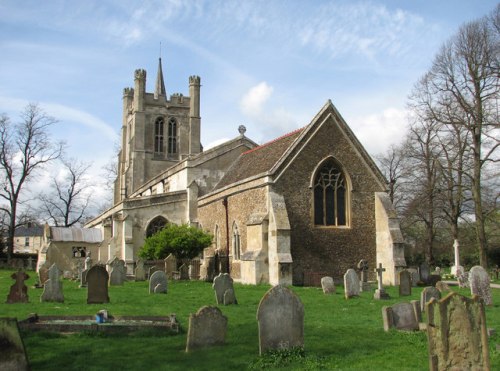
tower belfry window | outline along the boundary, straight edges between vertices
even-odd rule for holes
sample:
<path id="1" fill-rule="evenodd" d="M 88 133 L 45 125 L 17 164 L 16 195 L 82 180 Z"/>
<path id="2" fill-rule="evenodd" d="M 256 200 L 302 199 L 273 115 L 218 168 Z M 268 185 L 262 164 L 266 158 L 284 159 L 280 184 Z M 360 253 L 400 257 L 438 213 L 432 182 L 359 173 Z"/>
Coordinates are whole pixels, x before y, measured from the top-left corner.
<path id="1" fill-rule="evenodd" d="M 163 118 L 159 117 L 155 122 L 155 127 L 154 148 L 154 152 L 157 153 L 163 153 L 164 151 L 163 145 L 164 137 L 164 122 Z"/>
<path id="2" fill-rule="evenodd" d="M 177 145 L 177 121 L 173 118 L 171 118 L 168 123 L 168 154 L 175 154 L 178 152 Z"/>

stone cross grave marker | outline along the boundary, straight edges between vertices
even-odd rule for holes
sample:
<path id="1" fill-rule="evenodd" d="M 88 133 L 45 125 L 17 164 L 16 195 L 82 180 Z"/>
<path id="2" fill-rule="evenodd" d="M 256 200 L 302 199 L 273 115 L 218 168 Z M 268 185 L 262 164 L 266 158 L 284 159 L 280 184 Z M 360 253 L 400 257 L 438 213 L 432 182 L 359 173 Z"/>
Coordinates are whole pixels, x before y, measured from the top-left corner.
<path id="1" fill-rule="evenodd" d="M 427 303 L 433 298 L 437 299 L 437 300 L 441 299 L 441 294 L 439 290 L 434 287 L 426 287 L 422 290 L 421 295 L 420 304 L 422 313 L 423 312 L 425 312 L 426 304 Z"/>
<path id="2" fill-rule="evenodd" d="M 211 306 L 204 306 L 198 310 L 196 314 L 190 314 L 189 321 L 189 325 L 187 337 L 186 352 L 199 348 L 215 345 L 221 345 L 225 343 L 225 340 L 227 328 L 227 318 L 222 313 L 219 308 Z"/>
<path id="3" fill-rule="evenodd" d="M 374 299 L 378 300 L 389 299 L 390 297 L 385 291 L 382 284 L 382 276 L 386 269 L 382 267 L 382 263 L 379 263 L 379 267 L 373 270 L 377 273 L 378 285 L 378 287 L 374 294 Z"/>
<path id="4" fill-rule="evenodd" d="M 94 304 L 109 303 L 108 286 L 109 275 L 104 265 L 93 265 L 89 270 L 87 274 L 87 304 Z"/>
<path id="5" fill-rule="evenodd" d="M 150 278 L 149 283 L 149 292 L 150 294 L 155 293 L 167 293 L 167 276 L 164 271 L 158 270 L 153 273 Z"/>
<path id="6" fill-rule="evenodd" d="M 257 312 L 257 316 L 259 331 L 259 353 L 261 355 L 270 350 L 283 350 L 298 347 L 303 348 L 304 344 L 304 307 L 298 296 L 289 289 L 280 285 L 278 285 L 268 290 L 261 300 Z"/>
<path id="7" fill-rule="evenodd" d="M 479 266 L 475 266 L 470 269 L 469 275 L 469 282 L 471 293 L 471 295 L 478 295 L 484 302 L 488 306 L 493 304 L 492 299 L 490 281 L 489 275 L 483 267 Z"/>
<path id="8" fill-rule="evenodd" d="M 109 279 L 109 285 L 112 286 L 122 286 L 124 283 L 126 279 L 126 271 L 125 262 L 122 260 L 114 260 L 113 264 L 110 265 L 111 269 Z"/>
<path id="9" fill-rule="evenodd" d="M 9 293 L 7 297 L 7 303 L 28 303 L 29 301 L 28 292 L 27 294 L 28 289 L 24 282 L 29 279 L 29 275 L 24 272 L 24 271 L 20 269 L 11 275 L 11 278 L 15 280 L 15 282 L 10 288 Z"/>
<path id="10" fill-rule="evenodd" d="M 382 309 L 382 313 L 384 326 L 384 330 L 387 332 L 392 328 L 396 328 L 397 330 L 408 331 L 419 331 L 419 314 L 415 310 L 415 306 L 411 303 L 401 303 L 395 304 L 391 306 L 384 306 Z"/>
<path id="11" fill-rule="evenodd" d="M 144 261 L 140 258 L 139 258 L 136 263 L 136 267 L 134 272 L 135 274 L 135 281 L 144 281 L 145 279 L 145 274 Z"/>
<path id="12" fill-rule="evenodd" d="M 354 269 L 348 269 L 344 275 L 344 290 L 345 290 L 344 294 L 346 299 L 359 296 L 360 291 L 360 287 L 358 275 Z"/>
<path id="13" fill-rule="evenodd" d="M 404 270 L 399 272 L 399 296 L 407 296 L 411 295 L 412 288 L 411 281 L 411 274 L 408 270 Z"/>
<path id="14" fill-rule="evenodd" d="M 215 277 L 213 283 L 212 287 L 213 287 L 215 293 L 216 301 L 218 305 L 225 304 L 225 305 L 232 304 L 228 302 L 227 304 L 224 303 L 224 296 L 227 290 L 232 290 L 234 294 L 233 280 L 228 273 L 221 273 Z M 233 303 L 236 304 L 236 297 Z"/>
<path id="15" fill-rule="evenodd" d="M 63 288 L 63 284 L 60 278 L 60 271 L 54 262 L 49 270 L 49 279 L 45 283 L 43 292 L 40 298 L 40 302 L 64 302 Z"/>
<path id="16" fill-rule="evenodd" d="M 177 271 L 177 261 L 176 257 L 172 254 L 169 254 L 164 260 L 165 268 L 165 272 L 167 275 L 168 280 L 173 278 L 173 272 Z"/>
<path id="17" fill-rule="evenodd" d="M 328 276 L 326 276 L 321 278 L 321 283 L 322 289 L 324 294 L 328 295 L 329 294 L 335 294 L 336 290 L 333 278 Z"/>
<path id="18" fill-rule="evenodd" d="M 441 300 L 432 299 L 427 305 L 427 332 L 429 355 L 429 367 L 430 371 L 447 370 L 490 370 L 488 339 L 484 306 L 478 296 L 474 296 L 472 299 L 462 296 L 457 293 L 451 293 Z"/>
<path id="19" fill-rule="evenodd" d="M 28 371 L 30 368 L 24 345 L 16 318 L 0 318 L 0 344 L 2 344 L 2 349 L 0 352 L 0 370 L 11 371 Z"/>

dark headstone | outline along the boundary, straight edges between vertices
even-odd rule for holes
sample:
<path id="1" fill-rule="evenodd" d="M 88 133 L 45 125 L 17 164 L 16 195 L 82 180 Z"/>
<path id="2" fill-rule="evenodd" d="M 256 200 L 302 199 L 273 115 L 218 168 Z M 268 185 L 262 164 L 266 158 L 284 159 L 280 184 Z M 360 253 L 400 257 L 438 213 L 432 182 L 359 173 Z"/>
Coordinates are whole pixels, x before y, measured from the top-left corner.
<path id="1" fill-rule="evenodd" d="M 153 273 L 150 278 L 149 283 L 149 292 L 150 294 L 155 293 L 167 293 L 167 276 L 164 271 L 158 270 Z"/>
<path id="2" fill-rule="evenodd" d="M 411 281 L 411 273 L 406 270 L 402 270 L 404 271 L 399 272 L 399 296 L 407 296 L 411 295 L 411 286 L 412 288 Z"/>
<path id="3" fill-rule="evenodd" d="M 87 304 L 109 303 L 108 286 L 109 275 L 106 269 L 103 265 L 95 265 L 90 268 L 87 274 L 87 283 L 88 287 L 87 298 Z"/>
<path id="4" fill-rule="evenodd" d="M 16 272 L 11 275 L 11 278 L 15 280 L 15 283 L 11 287 L 7 299 L 7 303 L 27 303 L 29 300 L 27 291 L 28 291 L 27 287 L 24 282 L 29 279 L 29 275 L 20 269 Z"/>
<path id="5" fill-rule="evenodd" d="M 234 294 L 233 280 L 228 273 L 221 273 L 215 278 L 212 286 L 215 292 L 216 301 L 218 305 L 224 304 L 224 295 L 227 290 L 233 290 L 233 296 Z"/>

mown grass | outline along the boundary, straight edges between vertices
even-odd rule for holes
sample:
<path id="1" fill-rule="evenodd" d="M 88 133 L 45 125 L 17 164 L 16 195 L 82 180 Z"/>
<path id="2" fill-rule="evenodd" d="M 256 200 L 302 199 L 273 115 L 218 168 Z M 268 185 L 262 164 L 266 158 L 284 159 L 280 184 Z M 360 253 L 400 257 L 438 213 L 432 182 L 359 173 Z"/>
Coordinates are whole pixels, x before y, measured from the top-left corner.
<path id="1" fill-rule="evenodd" d="M 256 313 L 260 299 L 271 286 L 265 285 L 253 286 L 234 284 L 239 305 L 220 306 L 221 311 L 228 317 L 228 329 L 226 345 L 185 353 L 186 336 L 189 314 L 195 312 L 204 305 L 215 305 L 215 297 L 210 283 L 201 282 L 169 282 L 168 294 L 148 295 L 147 282 L 127 282 L 123 287 L 110 287 L 109 293 L 111 302 L 104 305 L 86 305 L 86 289 L 80 289 L 75 281 L 64 281 L 65 303 L 40 303 L 39 298 L 43 290 L 32 289 L 35 279 L 33 271 L 28 281 L 30 304 L 4 304 L 12 281 L 10 275 L 14 271 L 0 270 L 0 317 L 16 317 L 23 320 L 31 313 L 42 315 L 92 315 L 101 309 L 108 309 L 112 315 L 167 315 L 175 312 L 183 330 L 178 336 L 161 336 L 143 331 L 128 335 L 77 334 L 65 335 L 42 333 L 23 333 L 24 341 L 33 370 L 139 370 L 143 369 L 170 370 L 286 369 L 293 370 L 337 369 L 342 370 L 428 370 L 426 333 L 407 333 L 392 331 L 388 333 L 383 331 L 381 307 L 398 302 L 419 299 L 421 288 L 414 288 L 412 297 L 398 298 L 397 288 L 387 288 L 392 299 L 387 301 L 373 300 L 371 292 L 364 292 L 359 299 L 344 300 L 342 287 L 337 287 L 337 295 L 324 296 L 320 288 L 291 287 L 305 305 L 305 349 L 271 353 L 264 357 L 258 356 L 258 332 Z M 500 331 L 500 290 L 493 290 L 494 306 L 486 308 L 487 325 Z M 500 355 L 495 346 L 500 342 L 500 336 L 496 333 L 489 340 L 491 369 L 500 369 Z M 462 294 L 469 295 L 469 290 L 452 288 Z"/>

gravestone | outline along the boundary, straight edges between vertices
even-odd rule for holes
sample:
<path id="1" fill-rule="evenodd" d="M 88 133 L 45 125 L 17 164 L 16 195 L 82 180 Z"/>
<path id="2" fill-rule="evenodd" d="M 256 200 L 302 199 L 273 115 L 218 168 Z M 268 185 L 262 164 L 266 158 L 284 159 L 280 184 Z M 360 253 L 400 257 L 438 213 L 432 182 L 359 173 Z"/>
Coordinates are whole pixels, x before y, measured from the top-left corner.
<path id="1" fill-rule="evenodd" d="M 149 292 L 150 294 L 155 293 L 167 293 L 167 276 L 164 271 L 158 270 L 151 275 L 149 282 Z"/>
<path id="2" fill-rule="evenodd" d="M 409 271 L 405 270 L 399 272 L 399 296 L 410 296 L 412 291 L 411 287 L 411 275 Z"/>
<path id="3" fill-rule="evenodd" d="M 420 275 L 417 269 L 415 268 L 410 268 L 406 270 L 411 273 L 411 281 L 412 287 L 416 287 L 418 283 L 419 281 L 420 283 Z"/>
<path id="4" fill-rule="evenodd" d="M 85 258 L 84 269 L 89 270 L 92 266 L 92 260 L 89 255 Z M 89 254 L 90 256 L 90 253 Z"/>
<path id="5" fill-rule="evenodd" d="M 212 286 L 214 290 L 217 304 L 219 305 L 224 304 L 224 295 L 227 290 L 234 290 L 233 284 L 233 280 L 228 273 L 220 273 L 216 278 L 215 276 Z"/>
<path id="6" fill-rule="evenodd" d="M 153 266 L 148 269 L 148 278 L 150 278 L 153 274 L 155 272 L 160 270 L 157 266 Z"/>
<path id="7" fill-rule="evenodd" d="M 122 286 L 124 283 L 126 279 L 126 271 L 125 262 L 122 260 L 116 260 L 110 265 L 111 269 L 109 277 L 109 285 L 112 286 Z"/>
<path id="8" fill-rule="evenodd" d="M 385 268 L 383 268 L 381 263 L 379 263 L 379 267 L 373 270 L 377 273 L 377 275 L 378 287 L 375 292 L 373 298 L 376 300 L 383 300 L 390 299 L 390 297 L 385 291 L 382 284 L 383 280 L 382 279 L 382 275 L 385 270 Z"/>
<path id="9" fill-rule="evenodd" d="M 304 344 L 304 307 L 298 296 L 286 287 L 279 285 L 270 289 L 261 299 L 257 312 L 257 316 L 259 331 L 259 353 L 261 355 L 270 350 L 284 350 L 298 347 L 303 348 Z"/>
<path id="10" fill-rule="evenodd" d="M 169 254 L 164 260 L 165 268 L 165 272 L 167 276 L 168 280 L 173 278 L 173 272 L 177 271 L 177 261 L 176 257 L 172 254 Z"/>
<path id="11" fill-rule="evenodd" d="M 321 282 L 322 289 L 324 294 L 335 294 L 336 290 L 333 278 L 328 276 L 324 277 L 322 277 Z"/>
<path id="12" fill-rule="evenodd" d="M 200 279 L 206 282 L 212 282 L 215 276 L 215 258 L 212 256 L 207 256 L 205 257 L 204 258 L 204 264 L 201 266 L 200 271 Z"/>
<path id="13" fill-rule="evenodd" d="M 189 267 L 187 264 L 183 263 L 180 267 L 179 269 L 180 275 L 180 280 L 189 280 Z"/>
<path id="14" fill-rule="evenodd" d="M 108 260 L 106 264 L 106 268 L 108 272 L 109 273 L 110 273 L 113 267 L 119 259 L 115 256 L 114 257 Z"/>
<path id="15" fill-rule="evenodd" d="M 145 279 L 145 273 L 144 262 L 143 260 L 139 258 L 136 263 L 136 267 L 134 272 L 135 274 L 135 281 L 144 281 Z"/>
<path id="16" fill-rule="evenodd" d="M 28 371 L 30 368 L 24 344 L 20 334 L 18 323 L 16 318 L 0 318 L 0 342 L 1 346 L 0 357 L 0 370 L 7 371 Z"/>
<path id="17" fill-rule="evenodd" d="M 360 282 L 360 291 L 371 291 L 371 286 L 369 282 L 368 284 L 368 270 L 369 268 L 368 261 L 364 259 L 363 259 L 358 262 L 357 267 L 360 272 L 361 277 Z"/>
<path id="18" fill-rule="evenodd" d="M 237 304 L 237 302 L 234 291 L 233 289 L 229 289 L 224 292 L 223 300 L 223 304 L 226 306 L 226 305 Z"/>
<path id="19" fill-rule="evenodd" d="M 199 280 L 200 278 L 200 269 L 201 263 L 199 258 L 195 258 L 190 261 L 189 268 L 189 279 L 192 280 Z"/>
<path id="20" fill-rule="evenodd" d="M 490 370 L 489 354 L 485 312 L 483 304 L 477 295 L 471 299 L 455 293 L 451 293 L 441 300 L 432 299 L 427 305 L 427 332 L 429 356 L 429 367 L 431 371 L 446 370 Z"/>
<path id="21" fill-rule="evenodd" d="M 419 330 L 419 323 L 418 314 L 415 312 L 414 307 L 411 303 L 400 303 L 390 306 L 384 306 L 382 309 L 382 313 L 384 326 L 384 330 L 388 331 L 392 328 L 396 328 L 397 330 L 408 331 L 415 331 Z"/>
<path id="22" fill-rule="evenodd" d="M 63 284 L 60 278 L 60 271 L 57 267 L 55 263 L 49 268 L 49 279 L 45 282 L 44 286 L 44 290 L 40 298 L 40 302 L 64 302 L 63 288 Z"/>
<path id="23" fill-rule="evenodd" d="M 87 279 L 88 269 L 85 269 L 80 272 L 80 283 L 79 287 L 82 288 L 87 287 Z"/>
<path id="24" fill-rule="evenodd" d="M 490 281 L 489 275 L 483 267 L 479 266 L 473 266 L 469 272 L 469 282 L 471 293 L 471 295 L 477 295 L 484 301 L 485 305 L 493 305 L 492 299 Z"/>
<path id="25" fill-rule="evenodd" d="M 425 283 L 427 284 L 430 274 L 430 268 L 427 262 L 422 262 L 424 263 L 421 263 L 419 268 L 420 280 Z"/>
<path id="26" fill-rule="evenodd" d="M 447 283 L 443 281 L 438 281 L 435 286 L 440 292 L 442 296 L 444 296 L 448 294 L 451 290 Z"/>
<path id="27" fill-rule="evenodd" d="M 89 270 L 87 274 L 87 304 L 94 304 L 109 303 L 108 286 L 109 275 L 106 269 L 103 265 L 93 265 Z"/>
<path id="28" fill-rule="evenodd" d="M 348 269 L 344 275 L 344 290 L 345 290 L 344 294 L 346 299 L 359 296 L 360 291 L 360 287 L 358 275 L 354 269 Z"/>
<path id="29" fill-rule="evenodd" d="M 460 288 L 464 288 L 469 287 L 469 273 L 465 271 L 463 267 L 459 266 L 457 269 L 457 280 Z"/>
<path id="30" fill-rule="evenodd" d="M 47 261 L 45 261 L 39 268 L 38 270 L 39 282 L 40 287 L 43 287 L 43 285 L 48 278 L 48 270 L 50 267 L 49 262 Z"/>
<path id="31" fill-rule="evenodd" d="M 225 340 L 227 328 L 227 318 L 222 313 L 219 308 L 211 306 L 204 306 L 198 310 L 196 314 L 190 314 L 189 321 L 189 325 L 187 337 L 186 352 L 199 348 L 216 345 L 221 345 L 225 343 Z"/>
<path id="32" fill-rule="evenodd" d="M 421 295 L 420 303 L 421 311 L 425 313 L 425 309 L 426 303 L 428 303 L 433 297 L 437 300 L 441 299 L 441 294 L 439 290 L 434 287 L 426 287 L 422 290 Z"/>
<path id="33" fill-rule="evenodd" d="M 29 303 L 28 292 L 27 294 L 28 289 L 24 282 L 25 280 L 29 279 L 29 275 L 20 269 L 11 275 L 11 278 L 15 280 L 15 282 L 10 288 L 9 293 L 7 297 L 7 303 Z"/>

